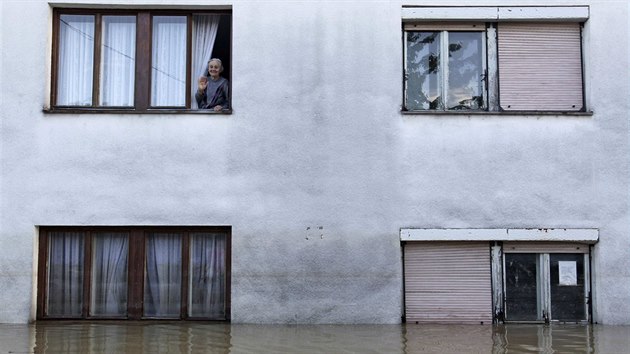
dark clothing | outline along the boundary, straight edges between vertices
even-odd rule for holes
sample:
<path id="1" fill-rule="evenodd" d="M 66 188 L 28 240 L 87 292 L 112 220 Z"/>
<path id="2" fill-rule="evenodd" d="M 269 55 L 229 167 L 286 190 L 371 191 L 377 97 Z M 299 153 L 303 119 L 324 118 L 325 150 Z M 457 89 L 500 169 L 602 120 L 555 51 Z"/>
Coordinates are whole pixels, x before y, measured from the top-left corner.
<path id="1" fill-rule="evenodd" d="M 199 109 L 212 109 L 218 105 L 222 106 L 222 109 L 229 109 L 229 91 L 228 80 L 222 77 L 220 77 L 215 81 L 208 77 L 208 84 L 205 90 L 202 92 L 196 91 L 195 97 Z"/>

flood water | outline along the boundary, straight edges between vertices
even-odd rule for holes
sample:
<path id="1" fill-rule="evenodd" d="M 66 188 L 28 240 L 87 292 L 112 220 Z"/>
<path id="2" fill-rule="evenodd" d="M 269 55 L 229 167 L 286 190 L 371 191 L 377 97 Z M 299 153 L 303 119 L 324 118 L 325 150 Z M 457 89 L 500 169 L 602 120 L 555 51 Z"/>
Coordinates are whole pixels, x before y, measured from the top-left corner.
<path id="1" fill-rule="evenodd" d="M 75 322 L 40 322 L 30 325 L 0 325 L 0 353 L 271 353 L 630 353 L 630 326 L 579 325 L 442 325 L 238 325 L 182 322 L 178 323 L 116 322 L 79 323 Z"/>

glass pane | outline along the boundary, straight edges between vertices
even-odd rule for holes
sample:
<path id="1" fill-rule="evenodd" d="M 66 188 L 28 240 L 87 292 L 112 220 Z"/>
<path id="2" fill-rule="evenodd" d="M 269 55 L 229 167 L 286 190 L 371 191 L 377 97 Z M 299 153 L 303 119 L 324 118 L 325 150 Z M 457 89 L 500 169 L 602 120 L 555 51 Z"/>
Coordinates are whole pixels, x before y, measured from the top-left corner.
<path id="1" fill-rule="evenodd" d="M 551 316 L 553 320 L 575 321 L 586 320 L 585 307 L 585 288 L 584 254 L 550 254 L 551 310 Z"/>
<path id="2" fill-rule="evenodd" d="M 125 233 L 98 233 L 93 235 L 92 244 L 91 305 L 90 313 L 94 316 L 125 316 L 127 312 L 127 275 L 128 253 L 128 235 Z"/>
<path id="3" fill-rule="evenodd" d="M 103 106 L 133 106 L 134 98 L 134 94 L 136 34 L 136 20 L 135 16 L 103 16 L 102 21 L 101 72 L 100 103 Z"/>
<path id="4" fill-rule="evenodd" d="M 182 284 L 181 280 L 182 272 L 181 249 L 181 234 L 159 233 L 152 233 L 147 236 L 146 245 L 146 267 L 144 289 L 144 315 L 148 317 L 173 317 L 177 318 L 180 316 Z"/>
<path id="5" fill-rule="evenodd" d="M 78 106 L 92 106 L 93 61 L 94 47 L 94 16 L 78 15 L 61 15 L 59 26 L 59 54 L 57 88 L 57 105 Z"/>
<path id="6" fill-rule="evenodd" d="M 187 20 L 186 16 L 153 16 L 153 23 L 152 52 L 152 73 L 151 96 L 151 106 L 185 106 L 186 92 L 186 52 Z"/>
<path id="7" fill-rule="evenodd" d="M 440 95 L 441 90 L 440 48 L 440 32 L 407 32 L 407 66 L 406 109 L 414 110 L 443 109 L 443 104 Z"/>
<path id="8" fill-rule="evenodd" d="M 527 321 L 534 321 L 539 319 L 538 312 L 538 303 L 537 272 L 538 268 L 537 264 L 538 254 L 531 254 L 505 253 L 506 311 L 506 319 L 512 321 L 516 320 Z"/>
<path id="9" fill-rule="evenodd" d="M 449 32 L 448 85 L 448 94 L 447 105 L 448 109 L 479 109 L 484 107 L 483 92 L 483 80 L 484 75 L 483 60 L 483 32 Z"/>
<path id="10" fill-rule="evenodd" d="M 225 319 L 226 271 L 225 266 L 226 234 L 200 233 L 191 235 L 190 254 L 189 315 L 192 317 L 201 317 L 217 319 Z"/>
<path id="11" fill-rule="evenodd" d="M 48 270 L 48 288 L 46 313 L 48 316 L 61 317 L 80 317 L 82 312 L 83 300 L 84 239 L 85 234 L 78 232 L 50 232 L 49 237 Z"/>

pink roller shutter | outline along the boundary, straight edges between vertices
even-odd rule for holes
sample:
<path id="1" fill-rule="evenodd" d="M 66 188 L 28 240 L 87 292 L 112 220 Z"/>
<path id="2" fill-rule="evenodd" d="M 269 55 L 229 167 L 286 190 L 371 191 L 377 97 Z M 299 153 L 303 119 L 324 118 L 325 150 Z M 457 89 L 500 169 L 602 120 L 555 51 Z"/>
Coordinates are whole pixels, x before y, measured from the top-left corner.
<path id="1" fill-rule="evenodd" d="M 583 96 L 580 23 L 499 23 L 498 28 L 499 97 L 501 109 L 508 111 L 580 111 L 583 107 Z"/>
<path id="2" fill-rule="evenodd" d="M 452 323 L 465 323 L 478 324 L 482 322 L 488 324 L 492 323 L 492 302 L 490 252 L 488 242 L 407 242 L 404 247 L 405 285 L 405 306 L 407 322 Z"/>

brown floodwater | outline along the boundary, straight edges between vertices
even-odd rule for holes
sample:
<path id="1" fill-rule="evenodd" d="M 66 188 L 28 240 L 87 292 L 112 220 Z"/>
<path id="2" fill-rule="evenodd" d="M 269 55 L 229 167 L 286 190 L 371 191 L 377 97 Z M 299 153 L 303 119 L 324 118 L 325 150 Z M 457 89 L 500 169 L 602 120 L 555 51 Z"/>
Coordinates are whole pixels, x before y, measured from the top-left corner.
<path id="1" fill-rule="evenodd" d="M 30 325 L 0 325 L 0 353 L 343 353 L 630 353 L 630 326 L 578 325 L 448 325 L 239 325 L 184 322 L 177 323 L 113 322 L 80 323 L 76 322 L 40 322 Z"/>

